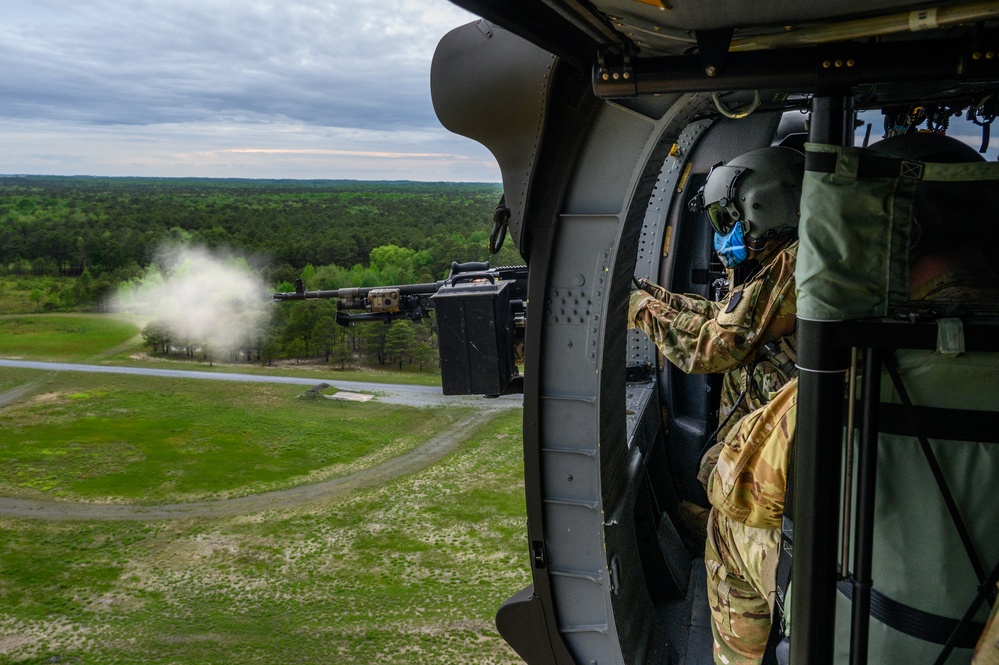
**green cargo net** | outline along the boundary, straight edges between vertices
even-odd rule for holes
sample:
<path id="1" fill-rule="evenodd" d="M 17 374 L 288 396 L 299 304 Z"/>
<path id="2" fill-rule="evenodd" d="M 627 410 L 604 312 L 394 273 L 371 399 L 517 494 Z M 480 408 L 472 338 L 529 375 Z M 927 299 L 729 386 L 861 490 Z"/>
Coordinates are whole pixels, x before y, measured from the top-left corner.
<path id="1" fill-rule="evenodd" d="M 910 299 L 909 272 L 914 247 L 927 252 L 925 230 L 912 220 L 917 201 L 930 189 L 956 205 L 941 205 L 945 226 L 953 225 L 953 233 L 974 234 L 974 224 L 995 224 L 999 209 L 995 204 L 999 181 L 999 163 L 932 163 L 896 159 L 864 149 L 808 143 L 801 204 L 800 245 L 796 270 L 799 318 L 826 321 L 889 316 L 919 306 Z M 933 233 L 941 233 L 939 221 Z"/>

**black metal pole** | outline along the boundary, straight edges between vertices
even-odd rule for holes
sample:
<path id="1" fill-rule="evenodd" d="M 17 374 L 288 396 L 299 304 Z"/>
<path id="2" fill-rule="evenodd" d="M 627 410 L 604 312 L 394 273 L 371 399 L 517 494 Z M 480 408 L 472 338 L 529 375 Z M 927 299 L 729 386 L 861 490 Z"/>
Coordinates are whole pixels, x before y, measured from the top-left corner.
<path id="1" fill-rule="evenodd" d="M 855 540 L 850 665 L 866 665 L 868 657 L 872 579 L 872 565 L 875 506 L 881 376 L 881 351 L 877 349 L 866 349 L 865 356 L 862 397 L 862 428 L 860 442 L 860 455 L 858 463 L 856 536 Z"/>
<path id="2" fill-rule="evenodd" d="M 849 363 L 849 349 L 835 346 L 830 322 L 798 319 L 799 393 L 793 492 L 795 524 L 791 600 L 791 662 L 813 665 L 832 665 L 834 650 L 840 485 L 843 429 L 843 402 L 845 378 Z M 852 145 L 853 123 L 852 98 L 845 95 L 820 94 L 813 98 L 809 138 L 812 142 L 843 145 Z M 803 238 L 808 228 L 801 228 Z"/>
<path id="3" fill-rule="evenodd" d="M 794 468 L 794 556 L 791 591 L 791 662 L 813 665 L 831 665 L 833 656 L 837 573 L 839 499 L 843 426 L 842 406 L 848 360 L 847 351 L 821 342 L 827 337 L 828 323 L 798 320 L 799 401 Z"/>

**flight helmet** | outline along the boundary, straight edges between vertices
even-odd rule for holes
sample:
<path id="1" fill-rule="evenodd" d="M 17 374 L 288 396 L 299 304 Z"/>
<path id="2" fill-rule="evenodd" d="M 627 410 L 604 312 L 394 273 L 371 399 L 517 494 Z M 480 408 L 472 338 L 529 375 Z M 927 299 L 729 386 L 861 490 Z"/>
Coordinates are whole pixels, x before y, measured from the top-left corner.
<path id="1" fill-rule="evenodd" d="M 769 147 L 751 151 L 732 159 L 727 164 L 714 166 L 699 193 L 694 207 L 703 209 L 707 213 L 715 233 L 715 251 L 726 267 L 735 267 L 750 257 L 750 252 L 759 259 L 771 247 L 780 244 L 779 239 L 796 236 L 800 213 L 800 202 L 804 169 L 804 156 L 796 150 L 784 147 Z"/>

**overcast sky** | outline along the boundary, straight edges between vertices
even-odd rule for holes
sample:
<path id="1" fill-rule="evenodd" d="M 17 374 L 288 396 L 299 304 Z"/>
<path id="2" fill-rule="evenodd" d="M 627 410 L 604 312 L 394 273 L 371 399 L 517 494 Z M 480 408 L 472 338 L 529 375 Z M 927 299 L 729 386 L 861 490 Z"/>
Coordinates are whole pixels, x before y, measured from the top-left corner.
<path id="1" fill-rule="evenodd" d="M 297 178 L 322 178 L 499 181 L 499 171 L 491 155 L 481 145 L 443 130 L 433 112 L 429 88 L 430 63 L 438 40 L 449 30 L 476 18 L 442 0 L 0 0 L 0 173 Z"/>
<path id="2" fill-rule="evenodd" d="M 443 130 L 433 112 L 429 89 L 430 62 L 438 40 L 449 30 L 476 18 L 443 0 L 0 0 L 0 173 L 232 177 L 390 179 L 498 182 L 500 175 L 492 156 L 481 145 Z M 980 128 L 952 126 L 952 132 L 977 147 L 981 140 Z M 873 139 L 880 137 L 881 119 L 876 117 Z M 997 141 L 988 155 L 995 160 Z"/>

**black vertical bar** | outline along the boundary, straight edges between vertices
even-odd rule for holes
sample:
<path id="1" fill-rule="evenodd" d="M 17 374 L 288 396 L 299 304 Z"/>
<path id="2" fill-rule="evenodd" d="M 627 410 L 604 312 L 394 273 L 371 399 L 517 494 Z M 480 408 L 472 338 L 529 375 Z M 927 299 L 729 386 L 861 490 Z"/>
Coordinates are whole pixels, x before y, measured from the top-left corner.
<path id="1" fill-rule="evenodd" d="M 835 346 L 829 322 L 798 319 L 799 402 L 793 476 L 793 492 L 795 524 L 791 598 L 791 662 L 813 665 L 832 665 L 834 649 L 840 486 L 843 427 L 843 404 L 845 377 L 849 362 L 849 349 Z M 852 145 L 853 127 L 852 97 L 820 94 L 813 98 L 809 140 L 818 143 Z"/>
<path id="2" fill-rule="evenodd" d="M 839 499 L 843 426 L 843 400 L 849 351 L 833 346 L 828 338 L 829 326 L 823 322 L 798 320 L 799 402 L 793 476 L 794 526 L 794 558 L 791 589 L 791 662 L 813 665 L 831 665 L 834 645 L 839 521 Z"/>
<path id="3" fill-rule="evenodd" d="M 855 537 L 850 665 L 867 665 L 868 653 L 871 591 L 872 585 L 872 561 L 874 528 L 881 376 L 881 351 L 877 349 L 866 349 L 862 393 L 862 429 L 860 443 L 861 448 L 858 464 L 856 538 Z"/>
<path id="4" fill-rule="evenodd" d="M 809 141 L 819 143 L 852 146 L 854 137 L 854 115 L 853 100 L 851 96 L 834 94 L 824 95 L 818 92 L 812 101 L 811 116 L 809 128 Z"/>

